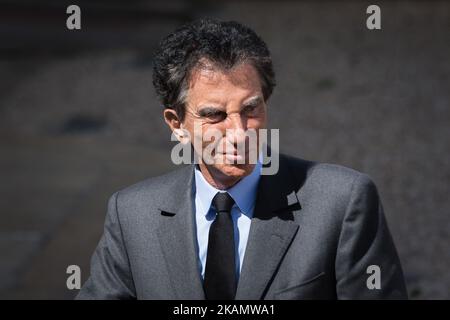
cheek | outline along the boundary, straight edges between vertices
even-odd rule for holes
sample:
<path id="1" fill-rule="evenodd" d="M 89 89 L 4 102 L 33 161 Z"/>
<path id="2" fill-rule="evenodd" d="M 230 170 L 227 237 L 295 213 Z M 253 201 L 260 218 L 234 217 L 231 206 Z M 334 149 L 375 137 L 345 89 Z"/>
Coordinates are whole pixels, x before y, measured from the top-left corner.
<path id="1" fill-rule="evenodd" d="M 226 131 L 222 124 L 205 124 L 202 128 L 202 135 L 203 145 L 216 144 L 222 139 Z"/>
<path id="2" fill-rule="evenodd" d="M 207 126 L 201 121 L 193 119 L 189 119 L 188 121 L 187 118 L 183 126 L 187 131 L 189 131 L 192 142 L 196 141 L 200 141 L 201 142 L 203 140 L 202 137 L 207 128 Z"/>
<path id="3" fill-rule="evenodd" d="M 264 117 L 261 117 L 257 118 L 253 118 L 249 119 L 247 123 L 247 127 L 250 129 L 259 129 L 266 128 L 266 118 Z"/>

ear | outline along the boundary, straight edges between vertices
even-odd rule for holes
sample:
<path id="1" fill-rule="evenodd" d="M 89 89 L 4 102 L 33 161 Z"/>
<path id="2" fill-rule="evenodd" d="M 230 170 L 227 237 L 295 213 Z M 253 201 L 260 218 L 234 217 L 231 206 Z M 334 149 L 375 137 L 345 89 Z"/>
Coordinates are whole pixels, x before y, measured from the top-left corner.
<path id="1" fill-rule="evenodd" d="M 186 134 L 185 129 L 181 128 L 182 124 L 175 110 L 167 108 L 165 108 L 163 113 L 164 119 L 166 123 L 170 128 L 180 142 L 185 142 L 186 138 L 188 138 L 188 134 Z"/>
<path id="2" fill-rule="evenodd" d="M 164 119 L 166 123 L 170 128 L 173 131 L 181 128 L 181 123 L 175 110 L 167 108 L 165 108 L 163 113 Z"/>

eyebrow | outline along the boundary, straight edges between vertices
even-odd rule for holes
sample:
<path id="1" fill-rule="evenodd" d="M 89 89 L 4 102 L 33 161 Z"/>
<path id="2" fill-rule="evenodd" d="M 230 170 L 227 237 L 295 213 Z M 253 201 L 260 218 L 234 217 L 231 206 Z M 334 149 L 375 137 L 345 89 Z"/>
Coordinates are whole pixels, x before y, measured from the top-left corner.
<path id="1" fill-rule="evenodd" d="M 197 111 L 198 115 L 203 116 L 208 116 L 223 112 L 223 113 L 227 113 L 226 112 L 222 107 L 209 105 L 203 105 L 205 106 L 201 106 L 199 110 Z M 255 106 L 262 102 L 263 100 L 262 96 L 257 95 L 252 97 L 248 99 L 243 103 L 243 107 L 250 106 Z"/>
<path id="2" fill-rule="evenodd" d="M 255 96 L 250 98 L 245 102 L 242 104 L 245 106 L 251 105 L 255 105 L 259 104 L 263 100 L 261 96 L 257 95 L 259 96 Z"/>

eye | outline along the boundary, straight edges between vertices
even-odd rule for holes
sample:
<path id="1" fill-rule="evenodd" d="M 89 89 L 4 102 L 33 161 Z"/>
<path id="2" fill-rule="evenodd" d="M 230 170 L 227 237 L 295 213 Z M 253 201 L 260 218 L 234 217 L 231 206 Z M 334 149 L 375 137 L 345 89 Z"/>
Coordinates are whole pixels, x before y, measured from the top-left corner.
<path id="1" fill-rule="evenodd" d="M 243 114 L 251 116 L 251 115 L 255 114 L 256 111 L 259 105 L 260 104 L 250 104 L 252 105 L 248 105 L 244 106 L 243 111 L 242 109 Z"/>
<path id="2" fill-rule="evenodd" d="M 208 119 L 212 120 L 213 121 L 220 121 L 224 120 L 227 116 L 228 115 L 224 112 L 220 111 L 215 111 L 217 112 L 213 112 L 208 115 Z"/>
<path id="3" fill-rule="evenodd" d="M 207 119 L 208 120 L 214 122 L 218 122 L 224 120 L 227 116 L 226 112 L 213 108 L 206 108 L 199 111 L 199 116 L 200 116 Z"/>

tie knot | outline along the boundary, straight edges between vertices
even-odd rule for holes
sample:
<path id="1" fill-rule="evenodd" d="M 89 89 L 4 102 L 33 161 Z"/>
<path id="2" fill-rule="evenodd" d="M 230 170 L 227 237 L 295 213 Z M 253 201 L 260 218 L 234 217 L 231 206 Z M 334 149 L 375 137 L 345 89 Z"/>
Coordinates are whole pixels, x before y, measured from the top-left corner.
<path id="1" fill-rule="evenodd" d="M 212 202 L 218 213 L 225 212 L 230 212 L 233 205 L 235 203 L 232 197 L 226 192 L 218 192 L 213 199 Z"/>

